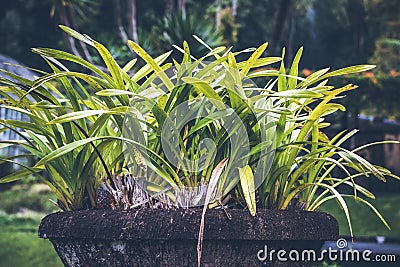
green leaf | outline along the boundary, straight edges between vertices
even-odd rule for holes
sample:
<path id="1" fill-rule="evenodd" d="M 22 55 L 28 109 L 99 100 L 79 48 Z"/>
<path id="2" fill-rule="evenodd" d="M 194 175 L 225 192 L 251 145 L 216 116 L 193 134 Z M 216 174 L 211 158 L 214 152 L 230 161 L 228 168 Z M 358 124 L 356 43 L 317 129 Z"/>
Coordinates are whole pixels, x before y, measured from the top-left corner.
<path id="1" fill-rule="evenodd" d="M 23 169 L 21 170 L 15 171 L 12 173 L 6 176 L 0 178 L 0 184 L 3 183 L 7 183 L 15 181 L 26 178 L 33 173 L 35 172 L 29 169 Z"/>
<path id="2" fill-rule="evenodd" d="M 66 145 L 60 147 L 50 153 L 44 157 L 36 163 L 35 167 L 39 167 L 70 152 L 77 148 L 97 140 L 100 138 L 91 137 L 93 138 L 89 138 L 75 141 Z"/>
<path id="3" fill-rule="evenodd" d="M 256 70 L 249 74 L 248 75 L 247 77 L 251 79 L 253 78 L 260 77 L 266 77 L 277 76 L 279 75 L 279 71 L 275 70 L 260 70 L 262 71 Z"/>
<path id="4" fill-rule="evenodd" d="M 26 141 L 22 140 L 0 140 L 0 149 L 6 148 L 11 146 L 14 145 L 20 145 L 26 143 Z M 1 157 L 0 159 L 1 161 Z"/>
<path id="5" fill-rule="evenodd" d="M 310 75 L 303 81 L 297 85 L 297 88 L 304 88 L 320 80 L 319 78 L 327 72 L 329 71 L 329 68 L 324 68 L 326 69 L 322 69 L 315 72 Z"/>
<path id="6" fill-rule="evenodd" d="M 152 71 L 152 67 L 148 64 L 147 64 L 141 68 L 132 76 L 132 80 L 135 81 L 137 81 L 141 79 L 151 72 Z M 173 51 L 169 51 L 159 56 L 154 59 L 155 63 L 159 65 L 163 63 L 170 55 L 172 52 Z"/>
<path id="7" fill-rule="evenodd" d="M 6 124 L 11 126 L 15 128 L 19 128 L 25 130 L 23 131 L 30 130 L 37 133 L 44 134 L 51 137 L 54 137 L 53 133 L 41 125 L 37 125 L 36 123 L 26 122 L 27 121 L 11 120 L 4 120 L 3 122 Z"/>
<path id="8" fill-rule="evenodd" d="M 64 106 L 60 105 L 56 105 L 52 103 L 51 102 L 46 100 L 42 100 L 29 106 L 35 109 L 51 109 L 60 108 L 64 108 Z"/>
<path id="9" fill-rule="evenodd" d="M 221 111 L 214 112 L 207 116 L 208 117 L 203 118 L 195 124 L 192 126 L 190 128 L 189 132 L 186 134 L 185 139 L 186 139 L 194 133 L 200 129 L 212 123 L 217 120 L 221 119 L 232 114 L 232 112 L 230 112 L 227 110 L 219 110 Z"/>
<path id="10" fill-rule="evenodd" d="M 252 216 L 255 216 L 256 212 L 256 211 L 255 190 L 253 173 L 251 168 L 248 164 L 243 168 L 238 168 L 239 172 L 240 179 L 241 185 L 246 203 Z"/>
<path id="11" fill-rule="evenodd" d="M 226 109 L 226 108 L 221 98 L 209 84 L 200 79 L 192 77 L 185 77 L 181 79 L 187 83 L 192 85 L 203 93 L 205 97 L 206 97 L 216 106 L 218 110 L 222 110 Z M 215 100 L 217 101 L 212 101 Z"/>
<path id="12" fill-rule="evenodd" d="M 93 47 L 94 47 L 93 41 L 91 39 L 68 27 L 63 25 L 59 25 L 60 28 L 68 34 L 77 39 Z"/>
<path id="13" fill-rule="evenodd" d="M 267 57 L 263 58 L 259 58 L 253 62 L 251 68 L 263 67 L 280 61 L 283 58 L 279 57 Z M 248 61 L 243 61 L 245 62 L 239 62 L 238 65 L 238 69 L 240 69 L 244 68 L 247 62 Z"/>
<path id="14" fill-rule="evenodd" d="M 199 37 L 197 35 L 193 35 L 194 38 L 201 44 L 209 50 L 212 51 L 213 49 Z M 217 59 L 218 57 L 218 55 L 214 55 L 216 56 Z"/>
<path id="15" fill-rule="evenodd" d="M 356 73 L 366 71 L 372 69 L 376 67 L 375 65 L 354 65 L 356 66 L 352 66 L 336 70 L 326 74 L 320 77 L 318 80 L 322 80 L 327 78 L 330 77 L 344 75 Z"/>
<path id="16" fill-rule="evenodd" d="M 285 48 L 283 48 L 282 51 L 282 58 L 279 71 L 278 82 L 278 90 L 279 92 L 287 90 L 287 85 L 286 72 L 284 64 L 285 50 Z"/>
<path id="17" fill-rule="evenodd" d="M 79 64 L 83 66 L 97 74 L 108 82 L 112 84 L 113 82 L 112 78 L 107 74 L 102 71 L 94 65 L 83 59 L 79 57 L 69 53 L 63 51 L 47 48 L 35 48 L 31 50 L 35 53 L 36 53 L 45 57 L 49 57 L 54 58 L 66 60 Z"/>
<path id="18" fill-rule="evenodd" d="M 128 44 L 132 49 L 132 50 L 140 56 L 146 63 L 150 65 L 154 72 L 161 76 L 160 77 L 160 78 L 168 89 L 168 90 L 172 90 L 174 87 L 173 83 L 171 81 L 166 74 L 153 58 L 143 49 L 136 43 L 132 41 L 128 40 Z"/>
<path id="19" fill-rule="evenodd" d="M 257 59 L 259 59 L 262 55 L 266 49 L 268 45 L 268 43 L 264 43 L 255 51 L 245 63 L 245 64 L 241 70 L 241 74 L 243 77 L 247 75 L 251 68 L 255 66 Z"/>
<path id="20" fill-rule="evenodd" d="M 94 44 L 111 74 L 115 81 L 116 87 L 116 88 L 121 89 L 125 88 L 124 82 L 123 79 L 123 72 L 110 53 L 103 45 L 97 42 L 94 42 Z"/>
<path id="21" fill-rule="evenodd" d="M 370 208 L 372 209 L 372 210 L 378 217 L 386 227 L 390 230 L 392 230 L 387 222 L 377 209 L 369 202 L 359 197 L 351 195 L 343 195 L 343 197 L 348 197 L 360 202 L 366 205 Z"/>
<path id="22" fill-rule="evenodd" d="M 239 68 L 236 61 L 234 54 L 231 52 L 229 52 L 228 55 L 228 63 L 230 67 L 234 69 L 238 69 Z"/>
<path id="23" fill-rule="evenodd" d="M 294 89 L 296 90 L 292 90 L 280 91 L 270 96 L 274 97 L 278 97 L 297 98 L 320 98 L 324 96 L 324 95 L 315 91 L 311 91 L 306 89 Z"/>
<path id="24" fill-rule="evenodd" d="M 126 73 L 132 69 L 132 68 L 136 63 L 137 62 L 137 58 L 130 60 L 122 69 L 122 71 Z"/>
<path id="25" fill-rule="evenodd" d="M 183 43 L 184 51 L 185 52 L 184 55 L 182 63 L 190 63 L 191 61 L 190 54 L 191 56 L 190 51 L 190 49 L 188 44 L 185 40 Z"/>
<path id="26" fill-rule="evenodd" d="M 291 68 L 289 72 L 289 76 L 297 77 L 298 75 L 298 68 L 299 62 L 301 58 L 303 50 L 303 47 L 301 47 L 296 54 L 296 55 L 293 61 Z M 295 78 L 289 77 L 288 80 L 288 90 L 293 89 L 296 87 L 297 83 L 297 79 Z"/>
<path id="27" fill-rule="evenodd" d="M 96 89 L 96 91 L 102 90 L 104 86 L 106 89 L 109 85 L 103 80 L 94 76 L 89 75 L 77 72 L 60 72 L 58 73 L 50 74 L 42 77 L 36 80 L 34 85 L 32 87 L 25 95 L 27 95 L 45 83 L 54 79 L 64 77 L 76 77 L 81 79 L 88 83 L 92 88 Z"/>
<path id="28" fill-rule="evenodd" d="M 124 90 L 112 89 L 105 89 L 95 93 L 97 94 L 95 95 L 104 96 L 111 96 L 128 95 L 136 95 L 136 94 L 129 91 Z"/>
<path id="29" fill-rule="evenodd" d="M 309 118 L 304 124 L 296 138 L 296 142 L 301 142 L 305 141 L 308 134 L 310 130 L 314 123 L 320 119 L 323 114 L 333 107 L 327 103 L 331 100 L 336 96 L 343 92 L 355 89 L 357 87 L 352 85 L 348 85 L 330 92 L 317 106 L 310 114 Z M 288 161 L 292 165 L 298 153 L 300 148 L 295 148 L 290 151 Z"/>
<path id="30" fill-rule="evenodd" d="M 81 111 L 69 113 L 66 114 L 58 117 L 47 123 L 50 124 L 56 124 L 68 122 L 73 121 L 80 119 L 85 118 L 92 116 L 100 115 L 106 113 L 115 113 L 115 112 L 108 110 L 84 110 L 86 111 Z"/>

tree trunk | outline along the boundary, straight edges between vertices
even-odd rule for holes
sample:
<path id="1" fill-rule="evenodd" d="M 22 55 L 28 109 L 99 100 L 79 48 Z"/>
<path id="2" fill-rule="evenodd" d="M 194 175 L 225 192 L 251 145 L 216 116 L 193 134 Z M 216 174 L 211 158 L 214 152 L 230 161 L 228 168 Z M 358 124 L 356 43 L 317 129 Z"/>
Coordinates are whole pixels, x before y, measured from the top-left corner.
<path id="1" fill-rule="evenodd" d="M 278 12 L 276 22 L 275 20 L 275 25 L 273 33 L 271 40 L 272 46 L 274 48 L 279 47 L 280 38 L 284 28 L 291 4 L 291 0 L 281 0 Z"/>
<path id="2" fill-rule="evenodd" d="M 70 51 L 75 55 L 79 57 L 81 57 L 81 56 L 75 44 L 75 39 L 70 35 L 64 32 L 64 35 L 67 41 Z M 69 20 L 66 8 L 64 5 L 61 5 L 60 18 L 60 23 L 68 27 L 71 27 L 71 24 Z"/>
<path id="3" fill-rule="evenodd" d="M 185 18 L 186 14 L 186 0 L 178 0 L 178 9 L 182 14 Z"/>
<path id="4" fill-rule="evenodd" d="M 173 2 L 173 0 L 167 0 L 166 3 L 165 10 L 165 14 L 166 16 L 170 16 L 172 14 L 174 5 Z"/>
<path id="5" fill-rule="evenodd" d="M 219 0 L 216 0 L 216 18 L 215 16 L 216 22 L 216 29 L 219 29 L 221 25 L 221 5 Z"/>
<path id="6" fill-rule="evenodd" d="M 128 6 L 129 12 L 129 21 L 130 31 L 130 35 L 134 42 L 138 42 L 137 24 L 136 17 L 136 0 L 129 0 L 129 8 Z"/>
<path id="7" fill-rule="evenodd" d="M 238 0 L 232 0 L 232 15 L 235 19 L 236 18 L 238 5 Z"/>
<path id="8" fill-rule="evenodd" d="M 80 41 L 79 44 L 82 50 L 84 57 L 88 62 L 93 63 L 92 59 L 88 49 L 85 43 Z M 71 6 L 70 8 L 70 15 L 72 27 L 76 30 L 80 29 L 79 28 L 74 18 L 75 18 L 74 10 Z"/>
<path id="9" fill-rule="evenodd" d="M 123 26 L 121 15 L 121 9 L 120 0 L 113 0 L 114 9 L 114 13 L 117 25 L 119 30 L 119 34 L 124 43 L 127 43 L 128 39 L 127 33 L 126 32 Z"/>
<path id="10" fill-rule="evenodd" d="M 295 32 L 296 32 L 296 21 L 294 16 L 293 15 L 294 12 L 293 7 L 291 11 L 292 16 L 290 17 L 289 32 L 287 47 L 287 59 L 291 61 L 293 60 L 294 54 L 294 44 L 293 44 Z"/>

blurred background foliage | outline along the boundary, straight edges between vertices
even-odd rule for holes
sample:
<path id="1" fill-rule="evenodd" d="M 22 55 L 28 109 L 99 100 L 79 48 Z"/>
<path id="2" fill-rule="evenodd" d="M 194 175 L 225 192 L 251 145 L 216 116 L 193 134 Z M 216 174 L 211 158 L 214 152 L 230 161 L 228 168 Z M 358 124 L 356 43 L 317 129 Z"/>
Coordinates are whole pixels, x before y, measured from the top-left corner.
<path id="1" fill-rule="evenodd" d="M 387 54 L 389 50 L 398 52 L 387 62 L 394 63 L 388 68 L 398 68 L 400 21 L 400 4 L 398 0 L 339 0 L 335 1 L 291 0 L 274 1 L 270 0 L 153 0 L 147 1 L 125 0 L 44 0 L 40 1 L 30 0 L 15 0 L 2 2 L 0 12 L 0 32 L 3 40 L 0 53 L 4 54 L 33 65 L 42 64 L 38 57 L 30 54 L 30 48 L 38 46 L 61 46 L 75 53 L 90 57 L 90 52 L 58 30 L 57 25 L 62 24 L 76 29 L 112 46 L 124 46 L 128 38 L 151 47 L 150 52 L 156 54 L 171 48 L 171 43 L 180 45 L 184 38 L 190 40 L 193 33 L 202 37 L 212 45 L 221 43 L 234 46 L 236 50 L 256 46 L 266 41 L 270 42 L 269 53 L 279 54 L 282 46 L 288 49 L 287 60 L 291 61 L 293 54 L 301 44 L 306 47 L 303 68 L 314 69 L 329 66 L 335 67 L 379 60 L 380 53 Z"/>
<path id="2" fill-rule="evenodd" d="M 311 71 L 329 66 L 335 68 L 369 62 L 378 66 L 369 76 L 349 77 L 365 86 L 347 100 L 359 106 L 355 110 L 377 116 L 388 116 L 394 119 L 400 119 L 400 110 L 397 99 L 392 94 L 397 94 L 400 71 L 400 0 L 347 0 L 327 1 L 305 0 L 283 0 L 279 1 L 267 0 L 156 0 L 145 1 L 127 0 L 16 0 L 2 2 L 0 12 L 0 34 L 2 41 L 0 53 L 14 58 L 27 65 L 34 67 L 45 67 L 40 57 L 30 52 L 30 48 L 39 46 L 63 48 L 92 62 L 100 64 L 100 59 L 90 48 L 68 36 L 58 29 L 57 24 L 66 25 L 85 33 L 106 45 L 121 64 L 125 63 L 134 56 L 126 45 L 128 39 L 132 39 L 144 47 L 153 56 L 172 49 L 172 44 L 181 45 L 184 39 L 188 41 L 194 55 L 201 55 L 206 50 L 191 35 L 197 35 L 212 47 L 219 45 L 233 46 L 235 51 L 256 46 L 266 41 L 270 43 L 268 54 L 279 55 L 282 47 L 286 47 L 286 60 L 291 61 L 295 52 L 301 46 L 305 47 L 301 68 Z M 175 51 L 172 57 L 180 57 L 179 52 Z M 381 101 L 377 104 L 376 97 Z M 386 109 L 383 113 L 379 109 Z"/>

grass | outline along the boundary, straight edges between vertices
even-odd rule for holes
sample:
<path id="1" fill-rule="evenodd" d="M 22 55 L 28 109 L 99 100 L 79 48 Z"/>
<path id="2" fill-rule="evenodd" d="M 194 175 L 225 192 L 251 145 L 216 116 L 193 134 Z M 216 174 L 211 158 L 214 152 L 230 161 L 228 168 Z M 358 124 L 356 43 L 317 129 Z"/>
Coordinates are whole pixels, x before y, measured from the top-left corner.
<path id="1" fill-rule="evenodd" d="M 33 267 L 43 266 L 50 267 L 62 267 L 62 264 L 49 240 L 38 239 L 37 231 L 41 218 L 47 214 L 56 210 L 54 205 L 48 200 L 51 199 L 55 200 L 55 196 L 42 185 L 28 185 L 24 184 L 14 186 L 8 190 L 0 192 L 0 226 L 1 230 L 0 237 L 0 266 L 5 267 L 12 267 L 16 266 Z"/>
<path id="2" fill-rule="evenodd" d="M 0 234 L 0 266 L 9 267 L 17 266 L 32 267 L 44 266 L 51 267 L 61 267 L 63 266 L 49 240 L 38 239 L 36 232 L 16 230 L 2 226 L 2 234 Z M 37 227 L 36 223 L 31 225 Z"/>
<path id="3" fill-rule="evenodd" d="M 389 224 L 392 230 L 387 229 L 379 219 L 372 211 L 370 208 L 351 199 L 347 199 L 347 203 L 349 207 L 350 214 L 354 232 L 354 236 L 385 236 L 393 238 L 400 238 L 400 224 L 398 223 L 400 220 L 400 210 L 398 207 L 398 203 L 400 203 L 400 195 L 379 195 L 375 200 L 371 201 L 380 212 Z M 340 232 L 341 235 L 350 235 L 349 229 L 343 212 L 335 201 L 334 199 L 325 203 L 319 210 L 332 214 L 339 222 Z"/>
<path id="4" fill-rule="evenodd" d="M 56 200 L 55 196 L 49 189 L 46 185 L 42 184 L 17 184 L 9 189 L 4 191 L 0 191 L 0 209 L 10 214 L 18 213 L 22 209 L 27 209 L 40 212 L 46 213 L 50 213 L 58 209 L 49 199 Z"/>

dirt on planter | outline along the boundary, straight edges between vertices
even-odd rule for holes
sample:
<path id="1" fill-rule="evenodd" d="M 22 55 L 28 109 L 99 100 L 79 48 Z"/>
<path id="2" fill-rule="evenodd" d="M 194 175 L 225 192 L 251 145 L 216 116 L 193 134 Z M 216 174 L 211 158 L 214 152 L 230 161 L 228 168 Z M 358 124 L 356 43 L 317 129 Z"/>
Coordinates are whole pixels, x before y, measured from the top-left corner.
<path id="1" fill-rule="evenodd" d="M 39 229 L 39 237 L 51 239 L 65 266 L 197 266 L 197 252 L 196 248 L 201 215 L 201 209 L 179 209 L 175 210 L 161 209 L 142 209 L 126 211 L 95 210 L 55 213 L 44 218 Z M 263 262 L 256 255 L 268 245 L 268 249 L 314 249 L 318 251 L 324 241 L 337 239 L 338 225 L 335 219 L 326 213 L 297 211 L 260 210 L 255 217 L 251 216 L 247 210 L 229 210 L 233 220 L 229 220 L 223 210 L 207 210 L 202 258 L 202 266 L 258 266 L 266 264 L 270 266 L 287 266 L 288 262 Z M 310 263 L 298 262 L 295 266 L 306 266 Z"/>

